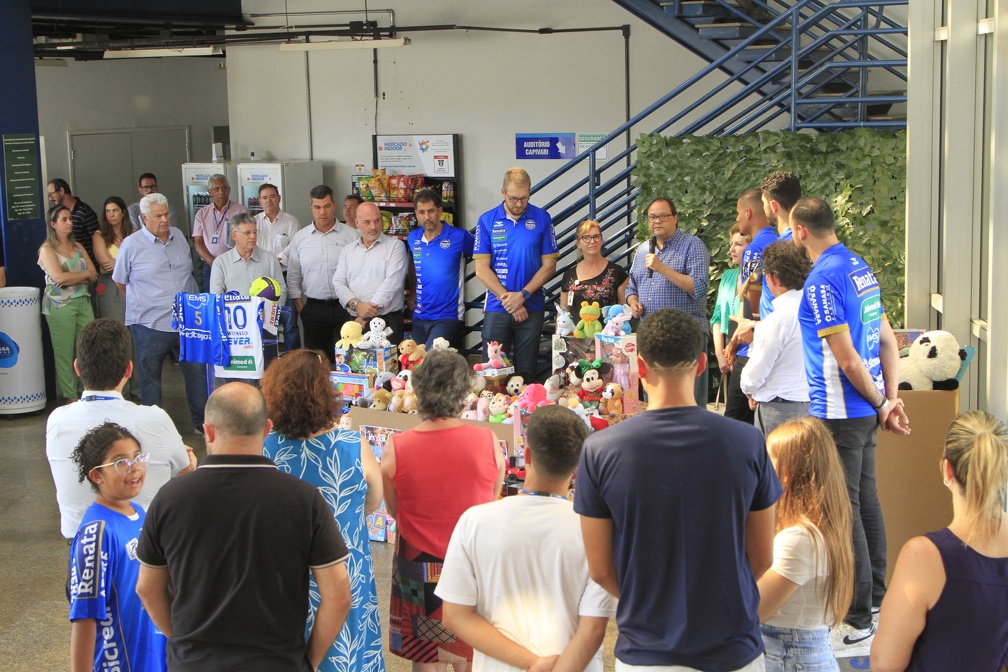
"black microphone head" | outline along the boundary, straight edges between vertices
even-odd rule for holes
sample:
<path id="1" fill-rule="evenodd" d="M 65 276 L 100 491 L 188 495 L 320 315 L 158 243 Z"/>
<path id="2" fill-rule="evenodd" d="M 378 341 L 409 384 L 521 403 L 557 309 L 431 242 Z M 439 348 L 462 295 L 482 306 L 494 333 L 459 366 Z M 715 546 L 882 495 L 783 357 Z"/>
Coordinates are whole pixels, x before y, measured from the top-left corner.
<path id="1" fill-rule="evenodd" d="M 654 255 L 656 248 L 656 236 L 653 235 L 649 242 L 649 252 Z M 654 272 L 652 268 L 648 268 L 648 277 L 652 279 Z"/>

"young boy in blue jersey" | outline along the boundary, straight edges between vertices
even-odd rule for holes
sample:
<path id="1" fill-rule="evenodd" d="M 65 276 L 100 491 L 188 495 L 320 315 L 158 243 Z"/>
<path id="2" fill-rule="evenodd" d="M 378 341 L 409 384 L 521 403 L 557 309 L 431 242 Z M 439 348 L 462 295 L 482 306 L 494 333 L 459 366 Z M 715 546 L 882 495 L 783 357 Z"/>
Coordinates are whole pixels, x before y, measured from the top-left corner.
<path id="1" fill-rule="evenodd" d="M 112 669 L 154 671 L 166 670 L 166 638 L 153 624 L 135 591 L 139 565 L 136 549 L 146 512 L 130 500 L 141 492 L 150 455 L 142 452 L 137 440 L 124 428 L 108 421 L 86 433 L 71 456 L 78 468 L 80 481 L 88 480 L 97 493 L 95 501 L 86 512 L 72 544 L 70 588 L 71 654 L 71 672 Z"/>
<path id="2" fill-rule="evenodd" d="M 810 400 L 810 415 L 823 419 L 833 435 L 844 469 L 852 510 L 855 575 L 854 596 L 844 624 L 833 632 L 833 646 L 836 657 L 867 655 L 876 629 L 872 622 L 872 607 L 880 605 L 885 592 L 886 542 L 884 523 L 876 487 L 875 464 L 876 435 L 879 428 L 903 435 L 911 433 L 902 400 L 897 397 L 899 357 L 895 336 L 884 313 L 878 282 L 871 268 L 841 243 L 836 235 L 833 211 L 827 203 L 817 198 L 802 198 L 792 208 L 790 222 L 795 244 L 805 251 L 814 264 L 805 284 L 798 314 Z"/>

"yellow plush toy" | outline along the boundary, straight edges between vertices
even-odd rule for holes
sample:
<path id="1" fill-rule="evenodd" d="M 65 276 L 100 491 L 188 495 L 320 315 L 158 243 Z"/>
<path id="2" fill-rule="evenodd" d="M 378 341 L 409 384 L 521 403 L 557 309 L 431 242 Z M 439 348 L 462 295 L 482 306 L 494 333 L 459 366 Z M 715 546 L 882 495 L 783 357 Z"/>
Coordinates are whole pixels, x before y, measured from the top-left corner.
<path id="1" fill-rule="evenodd" d="M 352 346 L 356 346 L 363 335 L 363 325 L 355 321 L 347 321 L 342 326 L 340 332 L 341 338 L 336 342 L 336 347 L 348 351 Z"/>

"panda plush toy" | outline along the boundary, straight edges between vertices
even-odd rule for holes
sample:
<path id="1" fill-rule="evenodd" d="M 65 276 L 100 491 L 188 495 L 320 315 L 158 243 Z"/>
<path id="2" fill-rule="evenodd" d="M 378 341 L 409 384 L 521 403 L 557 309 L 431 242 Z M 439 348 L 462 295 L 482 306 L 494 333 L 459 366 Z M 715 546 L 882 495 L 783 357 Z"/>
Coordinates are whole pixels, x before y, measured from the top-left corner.
<path id="1" fill-rule="evenodd" d="M 959 384 L 955 377 L 967 355 L 966 351 L 960 347 L 956 339 L 951 333 L 944 331 L 929 331 L 918 337 L 909 348 L 909 354 L 900 360 L 900 378 L 899 389 L 912 390 L 953 390 L 958 388 Z"/>

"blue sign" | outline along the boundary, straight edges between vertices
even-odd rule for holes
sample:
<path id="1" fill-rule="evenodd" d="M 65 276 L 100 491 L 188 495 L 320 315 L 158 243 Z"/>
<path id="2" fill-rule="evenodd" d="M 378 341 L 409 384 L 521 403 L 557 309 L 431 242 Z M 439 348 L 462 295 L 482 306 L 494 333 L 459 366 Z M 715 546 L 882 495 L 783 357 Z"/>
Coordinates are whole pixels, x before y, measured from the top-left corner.
<path id="1" fill-rule="evenodd" d="M 551 134 L 516 134 L 516 159 L 574 159 L 577 152 L 576 133 L 553 133 Z"/>

